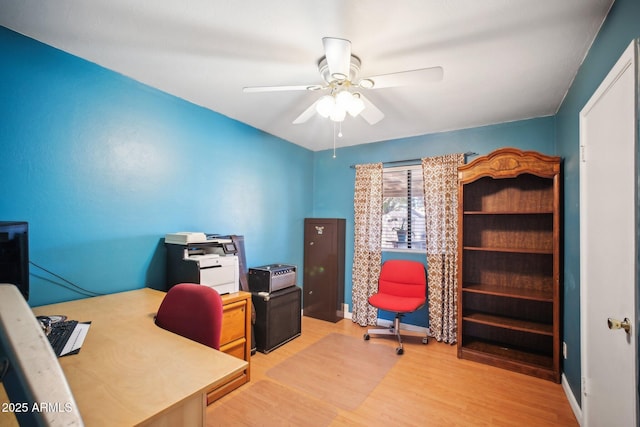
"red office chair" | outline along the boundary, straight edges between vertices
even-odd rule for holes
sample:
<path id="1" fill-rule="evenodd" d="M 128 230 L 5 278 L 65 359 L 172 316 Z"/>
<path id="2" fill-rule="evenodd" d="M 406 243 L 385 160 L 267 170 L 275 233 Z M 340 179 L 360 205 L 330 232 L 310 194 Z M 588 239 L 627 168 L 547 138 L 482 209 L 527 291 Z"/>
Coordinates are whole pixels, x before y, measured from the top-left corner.
<path id="1" fill-rule="evenodd" d="M 370 329 L 364 335 L 365 340 L 370 340 L 370 334 L 393 335 L 397 337 L 399 345 L 395 350 L 398 355 L 403 354 L 402 338 L 400 334 L 400 320 L 404 314 L 413 312 L 423 307 L 426 302 L 426 287 L 427 283 L 424 264 L 416 261 L 400 260 L 388 260 L 382 266 L 378 286 L 378 292 L 369 297 L 368 301 L 370 305 L 379 309 L 396 313 L 393 328 L 379 329 Z M 428 336 L 422 339 L 423 344 L 428 344 Z"/>
<path id="2" fill-rule="evenodd" d="M 157 312 L 155 323 L 162 328 L 218 350 L 220 346 L 220 341 L 223 311 L 221 298 L 217 291 L 212 288 L 203 285 L 188 283 L 182 283 L 171 287 L 164 298 Z"/>

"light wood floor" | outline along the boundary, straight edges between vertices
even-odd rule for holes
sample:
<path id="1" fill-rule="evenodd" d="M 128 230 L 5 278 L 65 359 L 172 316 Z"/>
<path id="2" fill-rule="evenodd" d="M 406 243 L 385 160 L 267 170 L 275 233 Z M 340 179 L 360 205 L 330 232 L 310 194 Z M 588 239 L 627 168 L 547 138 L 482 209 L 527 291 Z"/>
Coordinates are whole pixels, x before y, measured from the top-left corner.
<path id="1" fill-rule="evenodd" d="M 339 410 L 331 426 L 375 426 L 379 425 L 438 426 L 578 426 L 561 385 L 532 377 L 457 358 L 456 347 L 431 340 L 425 345 L 421 343 L 421 336 L 408 331 L 404 344 L 405 352 L 390 371 L 362 404 L 354 411 Z M 266 355 L 258 352 L 251 358 L 251 382 L 214 403 L 209 408 L 220 405 L 254 383 L 263 379 L 271 380 L 266 374 L 267 370 L 300 351 L 329 333 L 338 333 L 361 337 L 366 330 L 347 318 L 335 324 L 303 316 L 301 336 Z M 372 338 L 377 344 L 389 345 L 389 352 L 395 352 L 396 342 L 387 337 Z M 313 418 L 314 408 L 310 406 L 308 416 Z M 309 366 L 309 370 L 322 368 Z"/>

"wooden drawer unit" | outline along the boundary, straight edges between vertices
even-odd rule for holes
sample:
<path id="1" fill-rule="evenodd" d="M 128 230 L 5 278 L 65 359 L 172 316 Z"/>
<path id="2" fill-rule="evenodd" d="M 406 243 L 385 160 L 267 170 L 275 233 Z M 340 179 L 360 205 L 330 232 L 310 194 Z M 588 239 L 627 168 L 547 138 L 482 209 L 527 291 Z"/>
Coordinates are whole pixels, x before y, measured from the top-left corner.
<path id="1" fill-rule="evenodd" d="M 220 351 L 244 360 L 248 362 L 247 368 L 238 376 L 231 379 L 225 384 L 209 392 L 207 396 L 207 404 L 209 404 L 250 380 L 250 366 L 251 344 L 250 340 L 251 332 L 251 293 L 242 291 L 234 293 L 222 295 L 223 309 L 223 320 L 220 343 Z"/>
<path id="2" fill-rule="evenodd" d="M 235 347 L 239 344 L 244 343 L 247 335 L 246 326 L 247 301 L 243 299 L 241 300 L 224 304 L 223 313 L 223 325 L 221 333 L 220 346 L 221 351 L 226 352 L 230 347 Z"/>

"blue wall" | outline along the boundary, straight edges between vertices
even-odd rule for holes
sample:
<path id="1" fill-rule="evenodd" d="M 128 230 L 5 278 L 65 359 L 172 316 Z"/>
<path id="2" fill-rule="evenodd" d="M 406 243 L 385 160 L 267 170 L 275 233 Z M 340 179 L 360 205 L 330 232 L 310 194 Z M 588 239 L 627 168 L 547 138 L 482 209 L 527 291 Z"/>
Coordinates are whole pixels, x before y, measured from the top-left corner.
<path id="1" fill-rule="evenodd" d="M 617 0 L 584 62 L 556 116 L 471 129 L 440 133 L 339 149 L 335 160 L 329 150 L 313 153 L 222 116 L 156 90 L 0 27 L 0 48 L 4 55 L 0 72 L 0 156 L 2 163 L 0 186 L 0 219 L 30 221 L 31 259 L 82 286 L 96 292 L 112 292 L 156 284 L 163 280 L 164 258 L 161 239 L 166 232 L 190 230 L 245 234 L 249 266 L 275 262 L 302 264 L 303 217 L 346 217 L 348 237 L 353 235 L 353 186 L 355 174 L 352 164 L 409 159 L 470 150 L 482 155 L 506 145 L 563 156 L 564 226 L 563 339 L 570 348 L 562 369 L 576 397 L 580 401 L 579 220 L 578 113 L 631 40 L 640 35 L 640 1 Z M 32 267 L 32 306 L 83 296 L 58 286 L 62 281 Z M 347 237 L 346 302 L 351 304 L 351 277 L 353 238 Z M 285 207 L 269 195 L 286 190 L 290 201 Z M 407 322 L 426 326 L 426 310 Z M 383 259 L 408 256 L 401 253 L 385 253 Z M 420 260 L 423 255 L 409 255 Z"/>
<path id="2" fill-rule="evenodd" d="M 0 50 L 3 56 L 0 71 L 0 142 L 1 146 L 0 215 L 1 220 L 27 220 L 30 225 L 30 258 L 34 262 L 92 292 L 107 293 L 147 286 L 160 286 L 164 281 L 164 233 L 180 231 L 198 231 L 245 235 L 248 266 L 277 262 L 302 264 L 303 219 L 312 213 L 312 152 L 262 132 L 0 27 Z M 31 265 L 31 295 L 29 303 L 33 306 L 85 296 L 64 288 L 65 282 Z M 272 194 L 287 194 L 289 203 L 284 204 Z"/>
<path id="3" fill-rule="evenodd" d="M 461 130 L 343 148 L 337 150 L 337 158 L 332 157 L 332 150 L 315 152 L 314 167 L 313 215 L 317 217 L 337 217 L 346 219 L 346 257 L 345 302 L 352 307 L 351 276 L 353 253 L 353 205 L 355 170 L 351 165 L 366 163 L 398 161 L 454 153 L 474 152 L 482 155 L 507 146 L 528 150 L 534 150 L 551 155 L 555 155 L 555 119 L 551 117 L 541 118 L 470 129 Z M 420 326 L 428 326 L 426 308 L 405 318 L 404 322 Z M 393 252 L 384 252 L 383 259 L 397 258 L 416 259 L 426 263 L 426 254 L 421 255 Z M 393 319 L 389 313 L 380 313 L 380 318 Z"/>
<path id="4" fill-rule="evenodd" d="M 581 402 L 580 387 L 581 370 L 580 363 L 580 292 L 579 185 L 579 113 L 631 41 L 640 36 L 640 2 L 636 0 L 616 0 L 610 12 L 579 71 L 556 117 L 556 137 L 558 154 L 564 158 L 564 303 L 563 317 L 564 339 L 568 348 L 568 356 L 563 365 L 563 371 L 577 400 Z"/>

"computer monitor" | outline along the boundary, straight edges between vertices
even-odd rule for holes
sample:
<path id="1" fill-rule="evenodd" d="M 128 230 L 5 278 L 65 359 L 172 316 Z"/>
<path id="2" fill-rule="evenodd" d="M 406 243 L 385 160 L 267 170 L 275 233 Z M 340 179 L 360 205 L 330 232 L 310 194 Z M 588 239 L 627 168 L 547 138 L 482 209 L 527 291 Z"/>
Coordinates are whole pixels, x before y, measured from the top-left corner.
<path id="1" fill-rule="evenodd" d="M 17 286 L 25 299 L 29 300 L 29 258 L 28 235 L 28 223 L 23 221 L 0 221 L 0 283 L 11 283 Z"/>
<path id="2" fill-rule="evenodd" d="M 0 283 L 0 378 L 10 402 L 2 402 L 4 408 L 14 413 L 19 425 L 50 426 L 56 425 L 73 426 L 84 426 L 79 410 L 64 373 L 52 348 L 39 322 L 16 286 Z M 7 415 L 0 413 L 0 418 Z"/>

